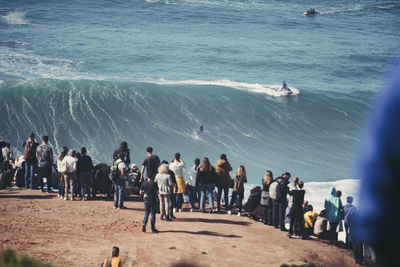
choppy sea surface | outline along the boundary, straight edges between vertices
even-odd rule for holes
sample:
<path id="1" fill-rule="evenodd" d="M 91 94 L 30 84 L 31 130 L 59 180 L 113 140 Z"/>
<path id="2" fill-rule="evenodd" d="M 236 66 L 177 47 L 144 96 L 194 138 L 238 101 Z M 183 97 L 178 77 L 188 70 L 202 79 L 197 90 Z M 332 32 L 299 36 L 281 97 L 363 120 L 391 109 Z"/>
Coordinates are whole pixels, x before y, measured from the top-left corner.
<path id="1" fill-rule="evenodd" d="M 215 163 L 220 153 L 226 153 L 234 168 L 242 164 L 246 167 L 250 184 L 257 185 L 268 168 L 277 176 L 286 170 L 308 183 L 310 198 L 321 199 L 329 194 L 324 187 L 334 185 L 350 194 L 356 194 L 358 183 L 352 169 L 363 121 L 371 99 L 383 84 L 384 74 L 391 61 L 400 51 L 400 3 L 396 1 L 267 1 L 263 0 L 231 1 L 208 0 L 118 1 L 101 0 L 91 1 L 0 1 L 0 136 L 11 143 L 18 155 L 22 150 L 22 143 L 32 130 L 39 136 L 48 134 L 54 150 L 59 151 L 63 145 L 78 149 L 85 145 L 95 162 L 111 163 L 112 151 L 123 141 L 128 141 L 134 163 L 142 164 L 145 148 L 151 144 L 161 159 L 171 160 L 175 152 L 180 152 L 189 167 L 196 157 L 208 157 Z M 294 93 L 288 97 L 275 90 L 285 81 Z M 302 13 L 312 6 L 321 13 L 307 18 Z M 204 133 L 198 133 L 200 125 L 204 125 Z"/>

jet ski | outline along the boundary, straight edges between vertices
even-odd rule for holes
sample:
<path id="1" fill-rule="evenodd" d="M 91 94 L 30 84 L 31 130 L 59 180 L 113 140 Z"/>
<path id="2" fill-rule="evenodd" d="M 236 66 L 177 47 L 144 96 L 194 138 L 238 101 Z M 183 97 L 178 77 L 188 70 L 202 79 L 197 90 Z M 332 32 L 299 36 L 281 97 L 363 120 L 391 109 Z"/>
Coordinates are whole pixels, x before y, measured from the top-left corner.
<path id="1" fill-rule="evenodd" d="M 315 15 L 320 13 L 316 11 L 315 12 L 314 8 L 310 8 L 310 9 L 304 12 L 305 17 L 306 16 L 311 15 Z"/>
<path id="2" fill-rule="evenodd" d="M 277 90 L 285 94 L 286 95 L 290 95 L 294 92 L 289 88 L 287 87 L 283 87 L 280 89 Z"/>
<path id="3" fill-rule="evenodd" d="M 287 95 L 290 95 L 294 92 L 289 88 L 287 87 L 282 89 L 283 93 Z"/>

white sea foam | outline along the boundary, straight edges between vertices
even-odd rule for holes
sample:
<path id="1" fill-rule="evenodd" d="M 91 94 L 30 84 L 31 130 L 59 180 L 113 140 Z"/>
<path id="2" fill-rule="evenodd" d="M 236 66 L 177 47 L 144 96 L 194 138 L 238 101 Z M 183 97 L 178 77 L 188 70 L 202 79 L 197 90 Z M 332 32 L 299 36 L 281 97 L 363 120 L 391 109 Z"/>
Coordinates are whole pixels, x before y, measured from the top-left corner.
<path id="1" fill-rule="evenodd" d="M 81 79 L 96 80 L 101 80 L 112 79 L 116 77 L 108 77 L 76 71 L 76 67 L 85 63 L 81 61 L 76 62 L 68 59 L 54 58 L 47 57 L 35 54 L 31 51 L 24 49 L 16 49 L 0 46 L 0 72 L 10 75 L 20 77 L 27 79 L 45 78 L 54 79 L 66 79 L 77 80 Z"/>
<path id="2" fill-rule="evenodd" d="M 14 11 L 10 13 L 1 17 L 1 19 L 10 25 L 22 25 L 29 24 L 29 20 L 28 22 L 25 17 L 27 12 L 25 11 Z"/>
<path id="3" fill-rule="evenodd" d="M 177 81 L 162 79 L 155 80 L 148 80 L 146 81 L 162 85 L 211 85 L 229 87 L 244 91 L 255 93 L 263 94 L 276 97 L 282 96 L 286 96 L 285 92 L 279 91 L 282 85 L 276 84 L 269 84 L 251 83 L 237 82 L 226 79 L 212 81 L 198 80 L 185 80 Z M 301 92 L 298 89 L 290 86 L 290 88 L 293 92 L 293 95 L 297 95 Z"/>

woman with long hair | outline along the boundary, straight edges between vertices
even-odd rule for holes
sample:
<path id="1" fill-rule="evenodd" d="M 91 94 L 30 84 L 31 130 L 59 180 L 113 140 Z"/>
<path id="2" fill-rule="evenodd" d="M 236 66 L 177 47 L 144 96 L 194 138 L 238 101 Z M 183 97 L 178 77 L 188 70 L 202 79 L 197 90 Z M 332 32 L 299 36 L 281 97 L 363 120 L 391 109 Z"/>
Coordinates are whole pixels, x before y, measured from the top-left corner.
<path id="1" fill-rule="evenodd" d="M 242 210 L 242 203 L 244 196 L 244 183 L 247 183 L 247 179 L 245 167 L 242 165 L 240 165 L 235 172 L 234 184 L 233 191 L 231 199 L 230 207 L 232 207 L 235 202 L 237 197 L 239 197 L 239 201 L 238 206 L 239 209 L 238 216 L 241 216 Z M 231 214 L 231 211 L 229 211 L 228 214 Z"/>
<path id="2" fill-rule="evenodd" d="M 272 171 L 268 170 L 267 170 L 262 180 L 263 189 L 261 199 L 261 203 L 260 203 L 264 208 L 263 216 L 263 220 L 265 225 L 271 225 L 273 224 L 272 215 L 272 199 L 270 198 L 269 191 L 270 184 L 273 182 L 273 175 Z"/>
<path id="3" fill-rule="evenodd" d="M 206 157 L 205 157 L 202 162 L 197 174 L 197 182 L 199 186 L 201 192 L 200 203 L 200 211 L 205 212 L 205 196 L 207 193 L 209 202 L 210 212 L 211 214 L 213 211 L 214 206 L 213 199 L 213 193 L 215 185 L 216 177 L 215 169 L 211 165 L 208 158 Z"/>

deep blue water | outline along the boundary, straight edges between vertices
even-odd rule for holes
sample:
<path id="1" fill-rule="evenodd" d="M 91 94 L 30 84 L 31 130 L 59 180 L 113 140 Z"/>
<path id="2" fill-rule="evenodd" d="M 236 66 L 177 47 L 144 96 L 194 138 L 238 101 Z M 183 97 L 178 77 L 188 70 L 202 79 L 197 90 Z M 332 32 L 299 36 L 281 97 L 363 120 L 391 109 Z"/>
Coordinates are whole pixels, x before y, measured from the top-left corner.
<path id="1" fill-rule="evenodd" d="M 226 153 L 235 169 L 239 164 L 246 165 L 251 183 L 258 183 L 266 169 L 272 169 L 276 175 L 286 170 L 306 181 L 332 181 L 352 177 L 352 166 L 364 117 L 372 95 L 382 86 L 384 74 L 391 61 L 400 51 L 400 2 L 394 1 L 149 1 L 0 1 L 0 136 L 11 142 L 16 150 L 21 151 L 21 143 L 32 130 L 40 136 L 48 133 L 52 146 L 58 151 L 63 144 L 75 149 L 85 145 L 96 162 L 110 162 L 113 149 L 123 140 L 127 141 L 132 151 L 133 161 L 140 164 L 145 156 L 145 146 L 152 145 L 161 158 L 170 160 L 175 152 L 180 152 L 189 166 L 194 158 L 207 156 L 214 162 L 220 153 Z M 296 93 L 288 97 L 277 94 L 274 89 L 279 87 L 284 79 Z M 308 18 L 302 13 L 312 5 L 321 14 Z M 203 122 L 205 130 L 204 135 L 197 135 L 197 129 Z"/>

